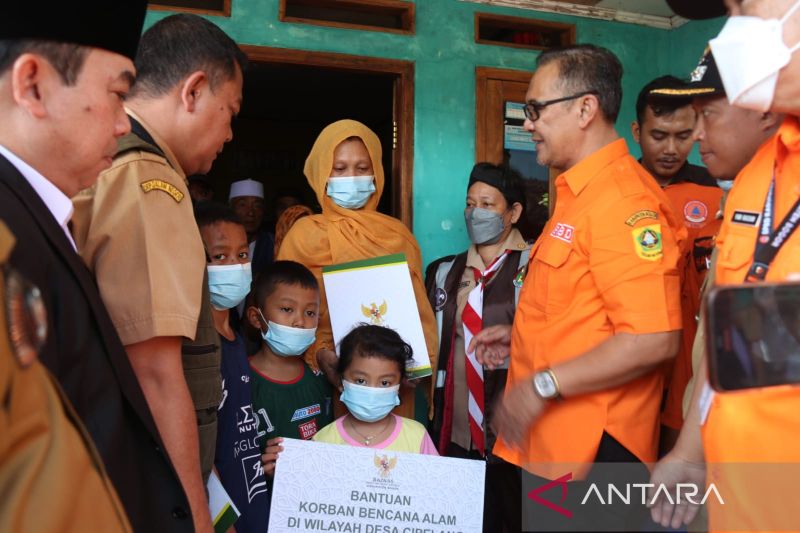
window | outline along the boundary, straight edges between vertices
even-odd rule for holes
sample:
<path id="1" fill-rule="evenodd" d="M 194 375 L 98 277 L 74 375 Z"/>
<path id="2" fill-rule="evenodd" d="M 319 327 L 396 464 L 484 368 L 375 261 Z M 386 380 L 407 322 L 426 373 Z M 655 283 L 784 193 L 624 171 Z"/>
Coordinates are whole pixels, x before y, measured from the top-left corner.
<path id="1" fill-rule="evenodd" d="M 543 50 L 553 47 L 575 44 L 575 25 L 524 18 L 501 16 L 484 13 L 475 13 L 475 38 L 478 43 L 539 50 Z"/>
<path id="2" fill-rule="evenodd" d="M 209 15 L 230 17 L 231 13 L 231 0 L 154 0 L 149 3 L 148 8 L 155 10 L 164 10 L 186 12 Z"/>
<path id="3" fill-rule="evenodd" d="M 343 28 L 379 31 L 410 34 L 414 34 L 414 17 L 415 3 L 399 0 L 281 0 L 280 7 L 280 20 L 284 22 L 295 22 Z"/>

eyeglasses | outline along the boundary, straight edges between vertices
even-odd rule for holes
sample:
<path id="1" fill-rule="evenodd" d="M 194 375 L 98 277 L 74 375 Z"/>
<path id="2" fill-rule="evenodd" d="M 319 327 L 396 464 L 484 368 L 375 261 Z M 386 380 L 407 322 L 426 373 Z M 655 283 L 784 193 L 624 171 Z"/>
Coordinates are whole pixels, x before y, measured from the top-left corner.
<path id="1" fill-rule="evenodd" d="M 571 100 L 590 94 L 598 95 L 598 92 L 594 90 L 588 90 L 573 95 L 540 102 L 529 102 L 524 105 L 524 113 L 527 119 L 533 122 L 539 119 L 541 111 L 548 106 L 559 103 Z"/>

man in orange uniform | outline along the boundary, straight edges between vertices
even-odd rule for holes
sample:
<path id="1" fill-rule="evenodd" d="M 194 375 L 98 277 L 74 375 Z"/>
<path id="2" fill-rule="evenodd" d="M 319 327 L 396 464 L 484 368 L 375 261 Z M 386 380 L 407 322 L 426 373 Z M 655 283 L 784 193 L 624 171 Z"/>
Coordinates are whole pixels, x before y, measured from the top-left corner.
<path id="1" fill-rule="evenodd" d="M 691 356 L 700 305 L 700 289 L 708 269 L 714 238 L 721 222 L 715 217 L 723 193 L 705 168 L 688 163 L 687 159 L 694 143 L 693 132 L 697 119 L 691 97 L 684 95 L 688 84 L 672 76 L 662 76 L 645 85 L 639 94 L 636 105 L 637 119 L 632 125 L 632 134 L 642 149 L 642 157 L 640 161 L 662 188 L 670 200 L 673 211 L 682 218 L 688 233 L 682 265 L 681 302 L 683 317 L 683 331 L 681 349 L 671 366 L 667 368 L 665 384 L 665 402 L 661 413 L 662 433 L 661 450 L 669 451 L 683 423 L 682 408 L 683 393 L 692 374 Z M 676 97 L 676 93 L 684 93 L 683 97 Z"/>
<path id="2" fill-rule="evenodd" d="M 499 436 L 494 453 L 534 475 L 533 480 L 592 479 L 594 462 L 622 462 L 638 464 L 656 459 L 662 384 L 661 366 L 678 352 L 681 323 L 678 262 L 680 246 L 686 234 L 682 224 L 671 212 L 668 199 L 647 172 L 630 156 L 625 141 L 619 138 L 613 125 L 620 109 L 622 66 L 610 51 L 587 44 L 542 52 L 527 93 L 525 126 L 537 146 L 538 163 L 565 170 L 556 180 L 557 198 L 554 214 L 532 250 L 528 276 L 521 293 L 514 325 L 486 328 L 472 339 L 480 360 L 492 368 L 511 352 L 507 391 L 494 417 Z M 583 519 L 601 523 L 607 516 L 590 516 L 576 503 L 569 519 L 544 507 L 542 519 L 535 527 L 574 527 Z"/>
<path id="3" fill-rule="evenodd" d="M 730 103 L 744 108 L 788 114 L 774 138 L 762 145 L 750 163 L 740 172 L 726 201 L 723 223 L 717 242 L 718 255 L 714 281 L 717 285 L 795 280 L 800 276 L 800 233 L 794 231 L 800 208 L 800 108 L 797 98 L 800 57 L 790 49 L 800 40 L 800 4 L 795 0 L 751 0 L 744 2 L 726 1 L 732 16 L 718 37 L 710 43 Z M 784 385 L 716 394 L 707 386 L 696 387 L 686 422 L 674 450 L 654 470 L 652 483 L 676 484 L 704 478 L 704 455 L 708 465 L 708 482 L 714 482 L 725 502 L 724 507 L 714 499 L 709 500 L 709 531 L 747 531 L 800 530 L 800 517 L 790 497 L 764 497 L 786 481 L 778 474 L 781 469 L 796 480 L 796 469 L 800 459 L 800 448 L 796 444 L 800 429 L 800 388 Z M 685 503 L 677 506 L 661 499 L 654 508 L 654 520 L 675 525 L 693 520 L 698 508 Z M 696 16 L 693 3 L 675 9 L 681 15 Z M 700 384 L 708 380 L 705 360 L 697 373 Z M 722 2 L 705 2 L 714 5 L 718 11 L 725 11 Z"/>

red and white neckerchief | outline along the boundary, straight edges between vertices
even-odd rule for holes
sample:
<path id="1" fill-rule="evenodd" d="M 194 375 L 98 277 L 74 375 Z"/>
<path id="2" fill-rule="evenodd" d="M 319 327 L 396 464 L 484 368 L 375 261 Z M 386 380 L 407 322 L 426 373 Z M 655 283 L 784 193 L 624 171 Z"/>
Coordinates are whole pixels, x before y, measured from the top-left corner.
<path id="1" fill-rule="evenodd" d="M 462 315 L 465 348 L 467 361 L 466 368 L 466 378 L 468 389 L 468 417 L 471 437 L 474 445 L 481 454 L 485 456 L 484 419 L 484 375 L 482 365 L 476 361 L 474 350 L 470 353 L 467 349 L 473 336 L 482 329 L 483 295 L 486 285 L 500 268 L 511 251 L 506 250 L 499 256 L 483 271 L 472 267 L 476 285 L 469 293 Z"/>

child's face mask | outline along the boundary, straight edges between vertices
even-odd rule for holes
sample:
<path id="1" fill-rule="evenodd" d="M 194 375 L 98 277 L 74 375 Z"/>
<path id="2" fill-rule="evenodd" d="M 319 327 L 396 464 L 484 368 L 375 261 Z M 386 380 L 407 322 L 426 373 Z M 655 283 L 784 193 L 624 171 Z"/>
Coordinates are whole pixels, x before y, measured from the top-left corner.
<path id="1" fill-rule="evenodd" d="M 242 264 L 222 265 L 207 265 L 208 281 L 211 304 L 217 309 L 229 309 L 238 305 L 249 293 L 252 279 L 250 262 Z"/>
<path id="2" fill-rule="evenodd" d="M 277 324 L 271 321 L 267 321 L 260 309 L 256 308 L 264 324 L 267 324 L 267 332 L 261 332 L 262 337 L 272 352 L 279 356 L 290 357 L 301 356 L 315 341 L 316 328 L 298 328 Z"/>
<path id="3" fill-rule="evenodd" d="M 368 387 L 343 380 L 343 391 L 340 398 L 354 417 L 365 422 L 374 422 L 384 418 L 400 403 L 399 396 L 400 384 L 390 387 Z"/>

